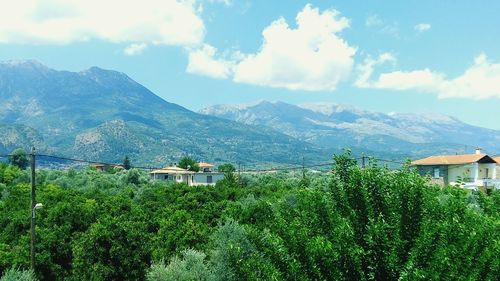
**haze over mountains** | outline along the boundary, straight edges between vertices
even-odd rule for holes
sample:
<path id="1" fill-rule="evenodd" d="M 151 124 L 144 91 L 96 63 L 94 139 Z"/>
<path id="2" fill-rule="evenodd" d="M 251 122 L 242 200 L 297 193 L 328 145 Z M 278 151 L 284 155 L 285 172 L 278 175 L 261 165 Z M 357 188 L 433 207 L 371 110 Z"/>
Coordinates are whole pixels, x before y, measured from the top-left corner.
<path id="1" fill-rule="evenodd" d="M 303 155 L 307 162 L 329 161 L 332 154 L 345 147 L 354 148 L 354 152 L 400 159 L 438 153 L 470 152 L 473 146 L 480 145 L 488 151 L 500 151 L 500 131 L 476 127 L 464 123 L 453 117 L 432 115 L 395 114 L 391 115 L 360 110 L 352 107 L 321 103 L 297 106 L 280 102 L 262 102 L 249 106 L 218 105 L 206 108 L 196 113 L 176 104 L 165 101 L 123 73 L 94 67 L 80 72 L 58 71 L 47 67 L 35 61 L 7 61 L 0 64 L 0 153 L 7 153 L 18 147 L 29 148 L 33 143 L 41 153 L 82 158 L 95 161 L 120 162 L 126 154 L 138 165 L 163 165 L 174 162 L 187 153 L 200 160 L 219 163 L 226 162 L 251 164 L 301 163 Z"/>
<path id="2" fill-rule="evenodd" d="M 479 146 L 491 153 L 500 153 L 500 131 L 469 125 L 453 117 L 435 114 L 404 114 L 398 113 L 388 114 L 366 111 L 351 106 L 323 103 L 314 103 L 299 105 L 294 105 L 281 102 L 273 102 L 264 101 L 251 105 L 218 105 L 207 107 L 198 112 L 247 124 L 271 127 L 279 131 L 321 147 L 337 149 L 343 147 L 356 147 L 381 153 L 390 153 L 410 157 L 419 157 L 437 153 L 442 154 L 471 153 L 474 147 Z"/>

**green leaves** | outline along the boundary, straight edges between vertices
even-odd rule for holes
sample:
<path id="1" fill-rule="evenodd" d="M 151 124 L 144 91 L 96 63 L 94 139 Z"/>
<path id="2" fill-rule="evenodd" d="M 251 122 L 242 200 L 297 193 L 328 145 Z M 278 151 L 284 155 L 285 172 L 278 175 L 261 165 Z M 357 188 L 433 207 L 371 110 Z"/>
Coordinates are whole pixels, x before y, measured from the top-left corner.
<path id="1" fill-rule="evenodd" d="M 14 150 L 9 157 L 9 163 L 13 166 L 15 166 L 21 169 L 26 169 L 28 166 L 30 162 L 27 155 L 26 151 L 23 149 L 19 148 L 15 150 Z"/>
<path id="2" fill-rule="evenodd" d="M 244 176 L 242 186 L 223 180 L 214 187 L 193 187 L 149 181 L 146 173 L 133 169 L 112 174 L 88 170 L 40 171 L 37 180 L 37 199 L 46 206 L 37 212 L 37 276 L 42 280 L 339 280 L 493 280 L 500 275 L 500 223 L 500 192 L 496 191 L 491 194 L 471 193 L 455 188 L 438 188 L 428 185 L 424 179 L 410 169 L 392 171 L 372 163 L 363 169 L 356 166 L 353 158 L 338 155 L 334 173 L 307 175 L 308 181 L 302 181 L 301 173 L 282 173 Z M 0 166 L 0 275 L 12 268 L 26 268 L 29 264 L 29 185 L 25 180 L 26 172 L 8 165 Z"/>
<path id="3" fill-rule="evenodd" d="M 201 252 L 192 249 L 188 249 L 181 252 L 182 257 L 175 256 L 171 259 L 168 265 L 165 265 L 164 261 L 152 264 L 147 274 L 147 280 L 150 281 L 194 281 L 192 280 L 201 281 L 217 280 L 205 259 L 205 254 Z"/>
<path id="4" fill-rule="evenodd" d="M 198 172 L 200 169 L 200 167 L 198 165 L 197 161 L 188 156 L 185 156 L 179 160 L 178 167 L 192 171 Z"/>
<path id="5" fill-rule="evenodd" d="M 8 269 L 0 279 L 0 281 L 36 281 L 35 275 L 34 275 L 33 271 L 27 270 L 21 270 L 13 268 L 9 269 L 9 271 Z"/>

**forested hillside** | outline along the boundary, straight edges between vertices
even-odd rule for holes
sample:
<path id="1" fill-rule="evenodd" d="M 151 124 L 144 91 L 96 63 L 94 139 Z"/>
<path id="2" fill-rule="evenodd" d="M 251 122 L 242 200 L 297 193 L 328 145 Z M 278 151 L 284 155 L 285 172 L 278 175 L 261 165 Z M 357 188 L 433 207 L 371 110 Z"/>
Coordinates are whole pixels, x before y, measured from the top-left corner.
<path id="1" fill-rule="evenodd" d="M 309 173 L 285 173 L 244 175 L 241 179 L 230 173 L 214 187 L 199 187 L 151 182 L 145 173 L 137 170 L 98 172 L 92 169 L 60 171 L 40 170 L 37 174 L 37 201 L 44 203 L 44 208 L 37 210 L 37 238 L 36 275 L 39 280 L 497 280 L 500 272 L 500 192 L 490 194 L 472 193 L 454 187 L 440 188 L 428 185 L 427 180 L 408 169 L 392 171 L 373 163 L 364 170 L 347 154 L 335 157 L 333 172 L 327 174 Z M 0 170 L 0 275 L 23 274 L 17 270 L 29 269 L 29 172 L 2 163 Z"/>

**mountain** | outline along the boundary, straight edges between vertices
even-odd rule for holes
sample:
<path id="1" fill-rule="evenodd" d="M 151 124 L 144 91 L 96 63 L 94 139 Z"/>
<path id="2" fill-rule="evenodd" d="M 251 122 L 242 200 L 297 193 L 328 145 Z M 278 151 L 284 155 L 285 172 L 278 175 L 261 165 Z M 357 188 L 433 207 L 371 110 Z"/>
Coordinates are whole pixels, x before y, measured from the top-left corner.
<path id="1" fill-rule="evenodd" d="M 8 132 L 9 137 L 1 140 L 0 147 L 9 152 L 15 145 L 27 148 L 34 142 L 39 152 L 82 158 L 96 161 L 119 162 L 127 155 L 137 164 L 158 166 L 174 162 L 184 155 L 191 155 L 199 160 L 250 164 L 261 163 L 298 163 L 300 158 L 304 156 L 311 160 L 326 160 L 330 158 L 325 151 L 305 142 L 265 127 L 244 124 L 216 117 L 199 114 L 178 105 L 165 101 L 123 73 L 94 67 L 80 72 L 58 71 L 47 67 L 36 61 L 8 61 L 0 63 L 0 124 L 0 132 Z"/>
<path id="2" fill-rule="evenodd" d="M 0 154 L 7 155 L 15 149 L 21 147 L 29 148 L 32 145 L 34 145 L 43 151 L 52 152 L 48 146 L 45 143 L 41 135 L 35 130 L 29 127 L 22 125 L 12 125 L 0 124 Z"/>
<path id="3" fill-rule="evenodd" d="M 435 114 L 387 114 L 367 111 L 350 106 L 327 103 L 314 103 L 299 105 L 294 105 L 281 102 L 271 102 L 264 101 L 251 105 L 215 105 L 198 111 L 203 114 L 220 117 L 250 125 L 266 126 L 307 142 L 326 148 L 353 147 L 358 147 L 362 150 L 370 150 L 380 153 L 389 153 L 409 157 L 417 157 L 438 154 L 471 153 L 473 147 L 479 146 L 492 153 L 500 152 L 500 131 L 469 125 L 453 117 Z"/>

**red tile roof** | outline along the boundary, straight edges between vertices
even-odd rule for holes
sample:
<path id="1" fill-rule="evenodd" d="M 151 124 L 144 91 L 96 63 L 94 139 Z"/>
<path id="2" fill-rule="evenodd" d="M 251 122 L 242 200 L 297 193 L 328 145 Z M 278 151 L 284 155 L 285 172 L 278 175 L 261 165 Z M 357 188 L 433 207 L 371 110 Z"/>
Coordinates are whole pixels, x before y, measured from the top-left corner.
<path id="1" fill-rule="evenodd" d="M 495 160 L 489 156 L 485 154 L 465 154 L 463 155 L 452 155 L 432 156 L 414 161 L 410 164 L 415 165 L 450 165 L 465 164 L 479 162 L 479 161 L 489 163 L 495 163 Z"/>

